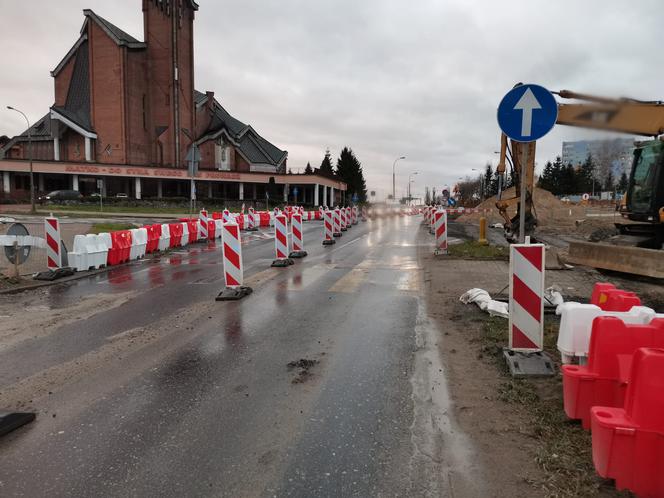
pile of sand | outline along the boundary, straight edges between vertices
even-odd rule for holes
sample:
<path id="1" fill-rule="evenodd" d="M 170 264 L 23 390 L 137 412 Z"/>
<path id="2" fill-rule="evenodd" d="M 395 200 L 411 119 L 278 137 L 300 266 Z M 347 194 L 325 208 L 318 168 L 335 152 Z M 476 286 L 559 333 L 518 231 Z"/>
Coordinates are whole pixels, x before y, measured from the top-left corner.
<path id="1" fill-rule="evenodd" d="M 575 226 L 575 220 L 581 219 L 585 217 L 585 209 L 579 206 L 566 204 L 561 201 L 550 192 L 536 187 L 534 194 L 534 213 L 538 220 L 538 227 L 570 227 Z M 477 208 L 491 210 L 491 214 L 468 214 L 459 217 L 458 221 L 462 222 L 477 223 L 481 216 L 485 216 L 490 224 L 504 222 L 495 206 L 497 199 L 495 196 L 481 203 Z M 511 188 L 503 192 L 502 199 L 505 200 L 511 198 L 515 195 L 515 188 Z M 516 206 L 508 209 L 509 216 L 512 217 L 516 215 Z"/>

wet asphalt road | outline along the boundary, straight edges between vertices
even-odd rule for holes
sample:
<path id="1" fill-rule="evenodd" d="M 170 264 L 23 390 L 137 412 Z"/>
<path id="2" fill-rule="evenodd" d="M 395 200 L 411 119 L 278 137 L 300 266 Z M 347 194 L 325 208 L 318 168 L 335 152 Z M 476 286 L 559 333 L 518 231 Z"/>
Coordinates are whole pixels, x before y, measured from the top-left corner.
<path id="1" fill-rule="evenodd" d="M 114 269 L 104 274 L 49 288 L 49 305 L 64 309 L 86 295 L 116 295 L 126 303 L 63 326 L 49 335 L 26 340 L 0 352 L 0 393 L 18 383 L 36 383 L 30 404 L 38 411 L 38 421 L 0 440 L 0 496 L 447 496 L 452 474 L 464 481 L 470 447 L 447 417 L 449 402 L 435 342 L 438 333 L 429 323 L 422 294 L 423 282 L 417 255 L 418 244 L 432 245 L 416 217 L 373 220 L 353 227 L 331 248 L 320 245 L 321 224 L 307 224 L 304 232 L 309 256 L 286 269 L 270 269 L 274 244 L 267 234 L 249 235 L 243 243 L 246 282 L 255 292 L 241 302 L 213 302 L 223 285 L 218 246 L 196 247 Z M 317 362 L 309 369 L 287 367 L 301 358 Z"/>

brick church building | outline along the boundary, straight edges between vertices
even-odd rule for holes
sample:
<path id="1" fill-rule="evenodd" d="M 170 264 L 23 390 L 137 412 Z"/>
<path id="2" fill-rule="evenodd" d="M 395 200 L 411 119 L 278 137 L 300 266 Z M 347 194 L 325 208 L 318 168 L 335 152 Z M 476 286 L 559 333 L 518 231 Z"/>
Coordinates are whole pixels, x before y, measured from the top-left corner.
<path id="1" fill-rule="evenodd" d="M 0 149 L 0 169 L 3 173 L 2 195 L 6 197 L 19 197 L 29 190 L 28 159 L 32 156 L 35 174 L 35 189 L 40 192 L 62 189 L 77 190 L 86 195 L 96 192 L 99 179 L 105 195 L 112 196 L 122 193 L 135 198 L 189 197 L 187 156 L 194 145 L 199 148 L 201 158 L 196 181 L 198 196 L 231 200 L 264 200 L 267 185 L 273 177 L 284 200 L 319 205 L 341 200 L 347 186 L 335 179 L 317 175 L 287 175 L 287 152 L 272 144 L 253 128 L 230 115 L 211 91 L 200 92 L 195 89 L 194 53 L 194 20 L 199 7 L 193 0 L 142 0 L 144 23 L 144 41 L 140 41 L 90 10 L 84 10 L 84 21 L 79 38 L 51 72 L 54 82 L 54 102 L 49 111 L 28 130 L 13 138 Z"/>

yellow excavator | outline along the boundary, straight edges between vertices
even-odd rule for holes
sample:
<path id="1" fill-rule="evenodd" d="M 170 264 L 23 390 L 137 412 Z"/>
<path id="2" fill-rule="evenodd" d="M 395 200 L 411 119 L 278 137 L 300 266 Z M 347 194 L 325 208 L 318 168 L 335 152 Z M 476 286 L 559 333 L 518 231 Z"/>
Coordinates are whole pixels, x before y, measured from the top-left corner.
<path id="1" fill-rule="evenodd" d="M 615 223 L 620 235 L 614 242 L 621 245 L 618 251 L 615 244 L 576 242 L 570 244 L 568 262 L 609 270 L 664 279 L 664 101 L 643 101 L 625 98 L 612 99 L 562 90 L 554 93 L 562 99 L 570 99 L 576 102 L 558 104 L 557 124 L 618 132 L 651 137 L 651 141 L 635 142 L 634 156 L 627 190 L 620 207 L 622 217 L 629 221 L 625 223 Z M 532 236 L 538 223 L 533 208 L 536 142 L 523 143 L 510 140 L 502 133 L 500 159 L 497 169 L 501 179 L 505 174 L 507 162 L 512 165 L 515 178 L 516 192 L 514 197 L 503 199 L 501 180 L 496 207 L 504 219 L 505 234 L 508 241 L 515 242 L 519 234 L 520 204 L 521 195 L 525 195 L 525 233 Z M 526 193 L 521 193 L 521 175 L 524 170 L 526 175 Z M 517 206 L 517 215 L 512 218 L 507 214 L 507 208 Z"/>

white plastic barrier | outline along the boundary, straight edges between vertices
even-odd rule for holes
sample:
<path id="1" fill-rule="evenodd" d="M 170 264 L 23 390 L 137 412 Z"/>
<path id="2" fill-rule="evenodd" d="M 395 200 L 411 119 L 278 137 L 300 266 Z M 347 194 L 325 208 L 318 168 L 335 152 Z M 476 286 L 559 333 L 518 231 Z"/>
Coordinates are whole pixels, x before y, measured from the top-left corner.
<path id="1" fill-rule="evenodd" d="M 625 312 L 602 311 L 598 306 L 573 302 L 567 302 L 558 306 L 556 312 L 561 318 L 557 346 L 561 354 L 563 364 L 572 363 L 574 357 L 579 357 L 579 364 L 585 364 L 588 355 L 593 319 L 600 316 L 612 316 L 620 318 L 627 324 L 646 324 L 656 317 L 655 311 L 650 308 L 639 306 L 632 307 L 631 311 Z"/>
<path id="2" fill-rule="evenodd" d="M 170 229 L 168 224 L 162 224 L 162 230 L 161 235 L 159 241 L 158 248 L 160 251 L 164 251 L 168 249 L 170 245 Z"/>
<path id="3" fill-rule="evenodd" d="M 112 239 L 110 233 L 99 233 L 97 239 L 98 243 L 102 245 L 102 246 L 106 248 L 106 258 L 103 264 L 107 264 L 108 253 L 111 248 L 112 250 Z"/>
<path id="4" fill-rule="evenodd" d="M 89 269 L 88 258 L 86 247 L 86 235 L 75 235 L 73 245 L 72 251 L 68 252 L 68 265 L 73 269 L 77 271 L 85 271 Z"/>
<path id="5" fill-rule="evenodd" d="M 222 219 L 216 219 L 214 220 L 215 224 L 215 238 L 221 238 L 222 234 L 223 224 L 224 223 Z"/>
<path id="6" fill-rule="evenodd" d="M 183 233 L 181 241 L 181 246 L 183 247 L 187 245 L 188 244 L 189 234 L 189 227 L 188 223 L 184 222 L 182 223 Z"/>
<path id="7" fill-rule="evenodd" d="M 93 234 L 86 234 L 86 250 L 88 258 L 88 263 L 89 267 L 96 269 L 106 266 L 107 262 L 108 249 L 109 249 L 104 241 L 99 235 Z"/>
<path id="8" fill-rule="evenodd" d="M 131 229 L 132 243 L 130 250 L 130 260 L 140 259 L 145 257 L 147 241 L 147 229 L 143 228 L 139 228 L 137 229 Z"/>

